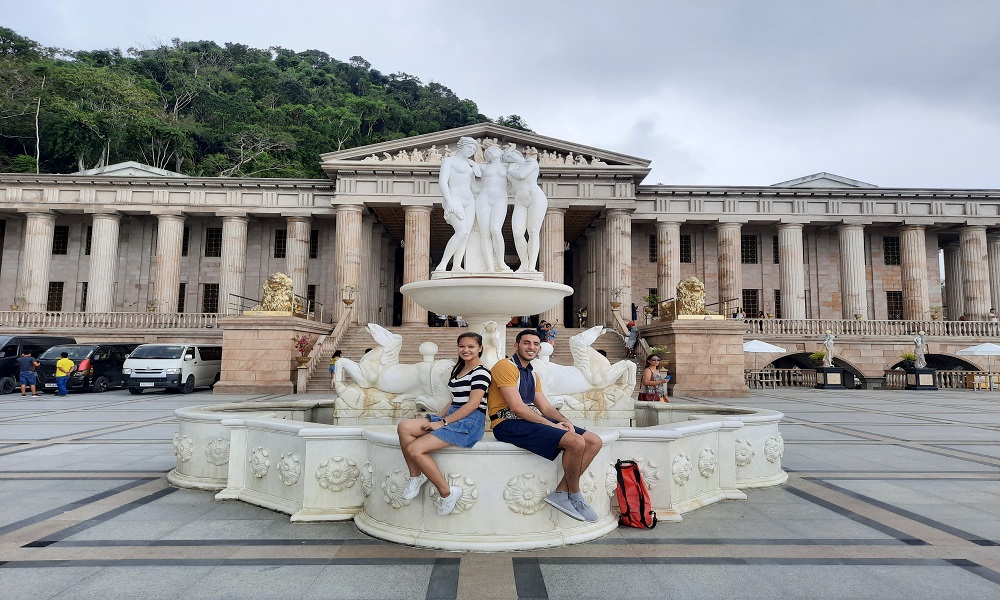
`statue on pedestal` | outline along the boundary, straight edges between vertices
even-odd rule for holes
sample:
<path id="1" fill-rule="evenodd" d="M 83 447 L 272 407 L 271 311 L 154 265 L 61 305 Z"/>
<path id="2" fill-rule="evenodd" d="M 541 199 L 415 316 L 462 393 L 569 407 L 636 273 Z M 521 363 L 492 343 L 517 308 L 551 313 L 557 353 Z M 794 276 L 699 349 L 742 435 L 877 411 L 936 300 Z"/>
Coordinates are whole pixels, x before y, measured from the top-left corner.
<path id="1" fill-rule="evenodd" d="M 439 177 L 439 185 L 443 198 L 444 220 L 454 228 L 455 232 L 447 244 L 441 261 L 434 271 L 445 271 L 449 262 L 452 262 L 452 272 L 464 272 L 463 263 L 469 238 L 475 219 L 475 198 L 473 192 L 473 179 L 482 175 L 480 166 L 471 159 L 479 148 L 479 144 L 472 138 L 462 136 L 457 143 L 458 149 L 456 154 L 442 159 Z"/>
<path id="2" fill-rule="evenodd" d="M 493 272 L 511 272 L 510 267 L 504 262 L 505 246 L 502 229 L 507 210 L 507 169 L 502 162 L 503 150 L 497 146 L 491 146 L 484 151 L 486 163 L 480 166 L 482 174 L 478 184 L 474 184 L 474 189 L 479 188 L 476 198 L 476 220 L 482 252 L 486 265 L 486 270 Z"/>
<path id="3" fill-rule="evenodd" d="M 914 345 L 915 347 L 914 352 L 915 358 L 914 363 L 915 367 L 919 369 L 926 368 L 927 364 L 926 359 L 926 350 L 925 331 L 919 331 L 914 338 Z"/>
<path id="4" fill-rule="evenodd" d="M 539 166 L 536 159 L 527 159 L 516 150 L 509 150 L 503 153 L 502 161 L 507 165 L 507 176 L 514 193 L 514 206 L 511 222 L 515 244 L 521 264 L 516 272 L 523 273 L 535 273 L 540 247 L 540 231 L 548 204 L 547 198 L 538 184 Z"/>
<path id="5" fill-rule="evenodd" d="M 834 344 L 835 336 L 831 330 L 826 330 L 826 335 L 823 342 L 824 352 L 823 367 L 833 367 L 834 349 Z"/>

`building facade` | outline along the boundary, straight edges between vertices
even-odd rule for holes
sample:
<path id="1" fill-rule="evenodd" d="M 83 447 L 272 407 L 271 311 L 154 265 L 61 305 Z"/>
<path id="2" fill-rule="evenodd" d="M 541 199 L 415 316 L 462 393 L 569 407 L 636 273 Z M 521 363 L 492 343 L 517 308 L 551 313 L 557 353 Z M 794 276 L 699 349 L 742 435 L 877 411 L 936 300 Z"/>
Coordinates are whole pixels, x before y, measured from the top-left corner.
<path id="1" fill-rule="evenodd" d="M 427 279 L 452 232 L 443 218 L 437 180 L 440 161 L 463 135 L 517 148 L 540 160 L 540 184 L 550 201 L 541 237 L 540 268 L 548 279 L 574 286 L 575 294 L 542 317 L 573 326 L 577 309 L 588 308 L 590 324 L 609 322 L 613 295 L 627 308 L 653 293 L 671 299 L 678 281 L 692 275 L 706 282 L 708 302 L 727 314 L 739 307 L 751 317 L 761 313 L 784 319 L 926 320 L 941 307 L 944 319 L 984 320 L 1000 297 L 1000 190 L 887 189 L 824 173 L 768 187 L 646 185 L 649 160 L 489 124 L 476 125 L 327 154 L 320 157 L 329 179 L 311 180 L 168 177 L 130 167 L 125 174 L 0 175 L 0 298 L 22 311 L 146 312 L 223 312 L 240 297 L 258 298 L 266 275 L 279 270 L 292 276 L 296 293 L 325 305 L 325 321 L 340 319 L 345 286 L 358 288 L 352 319 L 386 325 L 424 326 L 429 314 L 397 291 L 402 284 Z M 517 264 L 508 222 L 505 227 L 508 263 Z"/>

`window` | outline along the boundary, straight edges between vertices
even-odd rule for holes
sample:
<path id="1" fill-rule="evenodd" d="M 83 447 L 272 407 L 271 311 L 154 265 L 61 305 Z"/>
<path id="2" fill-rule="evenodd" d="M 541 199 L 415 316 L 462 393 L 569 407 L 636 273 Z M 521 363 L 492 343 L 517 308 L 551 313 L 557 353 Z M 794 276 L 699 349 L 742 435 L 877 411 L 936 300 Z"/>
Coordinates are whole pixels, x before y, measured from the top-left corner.
<path id="1" fill-rule="evenodd" d="M 741 260 L 742 264 L 759 264 L 758 239 L 756 235 L 750 234 L 752 235 L 741 235 Z"/>
<path id="2" fill-rule="evenodd" d="M 312 305 L 316 302 L 317 290 L 317 285 L 313 284 L 309 284 L 311 285 L 307 285 L 307 299 L 311 305 L 307 309 L 311 308 Z"/>
<path id="3" fill-rule="evenodd" d="M 50 282 L 49 285 L 46 309 L 48 311 L 57 312 L 62 311 L 62 307 L 64 286 L 64 282 Z"/>
<path id="4" fill-rule="evenodd" d="M 744 289 L 742 292 L 742 308 L 744 313 L 749 317 L 756 317 L 760 310 L 759 295 L 759 290 L 755 289 Z"/>
<path id="5" fill-rule="evenodd" d="M 772 256 L 773 264 L 779 264 L 779 259 L 780 255 L 779 248 L 779 236 L 773 236 L 772 252 Z"/>
<path id="6" fill-rule="evenodd" d="M 780 289 L 773 290 L 774 306 L 774 318 L 782 318 L 781 299 Z"/>
<path id="7" fill-rule="evenodd" d="M 682 234 L 680 237 L 680 253 L 680 263 L 693 263 L 692 240 L 692 236 Z"/>
<path id="8" fill-rule="evenodd" d="M 648 235 L 648 262 L 653 263 L 657 262 L 658 247 L 657 242 L 657 235 Z"/>
<path id="9" fill-rule="evenodd" d="M 205 250 L 205 257 L 221 257 L 222 239 L 222 228 L 210 228 L 212 227 L 206 229 Z"/>
<path id="10" fill-rule="evenodd" d="M 219 305 L 219 284 L 204 284 L 202 310 L 203 313 L 218 313 Z"/>
<path id="11" fill-rule="evenodd" d="M 80 303 L 80 311 L 85 312 L 86 310 L 88 289 L 88 282 L 81 282 Z"/>
<path id="12" fill-rule="evenodd" d="M 179 283 L 179 293 L 177 307 L 177 312 L 181 313 L 185 312 L 186 288 L 186 283 Z"/>
<path id="13" fill-rule="evenodd" d="M 903 295 L 902 291 L 886 291 L 887 318 L 890 320 L 902 320 L 903 316 Z"/>
<path id="14" fill-rule="evenodd" d="M 309 259 L 317 259 L 319 251 L 319 230 L 310 230 L 309 249 Z"/>
<path id="15" fill-rule="evenodd" d="M 52 251 L 52 255 L 64 255 L 68 254 L 68 250 L 69 226 L 55 226 L 54 229 Z"/>
<path id="16" fill-rule="evenodd" d="M 85 255 L 91 255 L 91 254 L 93 227 L 92 225 L 88 225 L 87 228 L 85 244 Z"/>
<path id="17" fill-rule="evenodd" d="M 901 265 L 900 239 L 898 236 L 883 236 L 883 256 L 885 265 Z"/>
<path id="18" fill-rule="evenodd" d="M 189 249 L 190 231 L 189 227 L 185 226 L 183 229 L 182 244 L 182 256 L 188 256 Z"/>
<path id="19" fill-rule="evenodd" d="M 273 258 L 286 258 L 287 236 L 287 229 L 276 229 L 274 237 L 274 247 Z"/>
<path id="20" fill-rule="evenodd" d="M 198 346 L 198 351 L 202 361 L 221 361 L 222 357 L 222 348 L 218 346 Z"/>

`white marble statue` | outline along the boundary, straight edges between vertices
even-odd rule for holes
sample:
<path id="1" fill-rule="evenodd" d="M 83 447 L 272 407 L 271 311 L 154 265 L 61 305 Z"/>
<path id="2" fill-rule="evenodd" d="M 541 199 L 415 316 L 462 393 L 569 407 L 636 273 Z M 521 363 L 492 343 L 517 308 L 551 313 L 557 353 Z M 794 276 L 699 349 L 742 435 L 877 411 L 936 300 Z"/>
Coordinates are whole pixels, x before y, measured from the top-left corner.
<path id="1" fill-rule="evenodd" d="M 914 338 L 914 347 L 915 345 L 914 353 L 915 357 L 914 364 L 916 368 L 926 368 L 927 364 L 926 359 L 926 343 L 924 331 L 919 331 Z"/>
<path id="2" fill-rule="evenodd" d="M 826 335 L 823 342 L 824 352 L 825 354 L 823 360 L 823 367 L 833 367 L 834 349 L 834 344 L 835 336 L 831 330 L 826 330 Z"/>
<path id="3" fill-rule="evenodd" d="M 368 323 L 367 330 L 379 346 L 365 354 L 358 363 L 348 358 L 342 358 L 338 361 L 334 381 L 338 397 L 335 404 L 335 411 L 339 416 L 358 417 L 380 417 L 403 418 L 411 416 L 420 408 L 437 411 L 443 408 L 451 399 L 448 383 L 450 372 L 455 363 L 451 360 L 433 360 L 438 348 L 434 343 L 426 342 L 419 347 L 423 362 L 416 364 L 399 364 L 399 357 L 403 339 L 401 335 L 396 334 L 374 323 Z M 349 376 L 354 383 L 347 382 L 344 376 Z"/>
<path id="4" fill-rule="evenodd" d="M 514 206 L 511 222 L 515 245 L 521 264 L 517 272 L 537 273 L 536 268 L 540 246 L 540 233 L 543 219 L 547 210 L 548 200 L 538 183 L 539 165 L 536 159 L 526 159 L 516 149 L 504 152 L 502 159 L 507 166 L 507 176 L 514 193 Z"/>
<path id="5" fill-rule="evenodd" d="M 481 176 L 480 166 L 471 160 L 479 148 L 478 142 L 468 137 L 461 137 L 457 144 L 458 149 L 457 154 L 442 159 L 439 177 L 439 187 L 443 197 L 444 219 L 456 230 L 447 244 L 441 261 L 434 271 L 447 271 L 448 262 L 452 263 L 452 272 L 464 272 L 463 263 L 469 238 L 475 219 L 475 199 L 473 191 L 473 179 Z"/>
<path id="6" fill-rule="evenodd" d="M 539 374 L 546 397 L 555 404 L 560 404 L 565 409 L 572 409 L 592 416 L 605 414 L 611 411 L 625 411 L 633 409 L 631 393 L 635 389 L 637 365 L 631 361 L 624 360 L 611 364 L 609 360 L 590 346 L 607 330 L 600 324 L 569 338 L 570 351 L 573 358 L 573 366 L 561 365 L 548 361 L 553 349 L 547 342 L 543 343 L 540 357 L 531 362 Z"/>
<path id="7" fill-rule="evenodd" d="M 505 350 L 503 342 L 502 326 L 495 321 L 490 320 L 484 323 L 484 329 L 481 333 L 483 340 L 483 353 L 481 357 L 481 361 L 488 369 L 492 369 L 494 365 L 505 357 Z"/>
<path id="8" fill-rule="evenodd" d="M 505 246 L 502 228 L 507 212 L 507 170 L 501 160 L 504 151 L 499 146 L 491 146 L 485 150 L 484 157 L 487 162 L 481 166 L 481 177 L 478 181 L 476 199 L 476 218 L 482 252 L 486 265 L 486 271 L 495 272 L 511 272 L 510 267 L 504 262 Z"/>

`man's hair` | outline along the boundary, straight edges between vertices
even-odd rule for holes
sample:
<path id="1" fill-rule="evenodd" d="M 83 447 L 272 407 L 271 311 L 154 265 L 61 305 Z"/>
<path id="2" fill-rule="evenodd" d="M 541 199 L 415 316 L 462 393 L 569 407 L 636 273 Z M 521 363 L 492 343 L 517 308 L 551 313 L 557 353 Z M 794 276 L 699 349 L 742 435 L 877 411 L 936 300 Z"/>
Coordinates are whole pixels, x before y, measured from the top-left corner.
<path id="1" fill-rule="evenodd" d="M 541 338 L 536 329 L 525 329 L 518 333 L 516 337 L 516 343 L 519 344 L 523 337 L 527 335 L 535 336 L 541 340 Z"/>
<path id="2" fill-rule="evenodd" d="M 60 356 L 63 358 L 68 358 L 68 352 L 61 352 Z"/>

